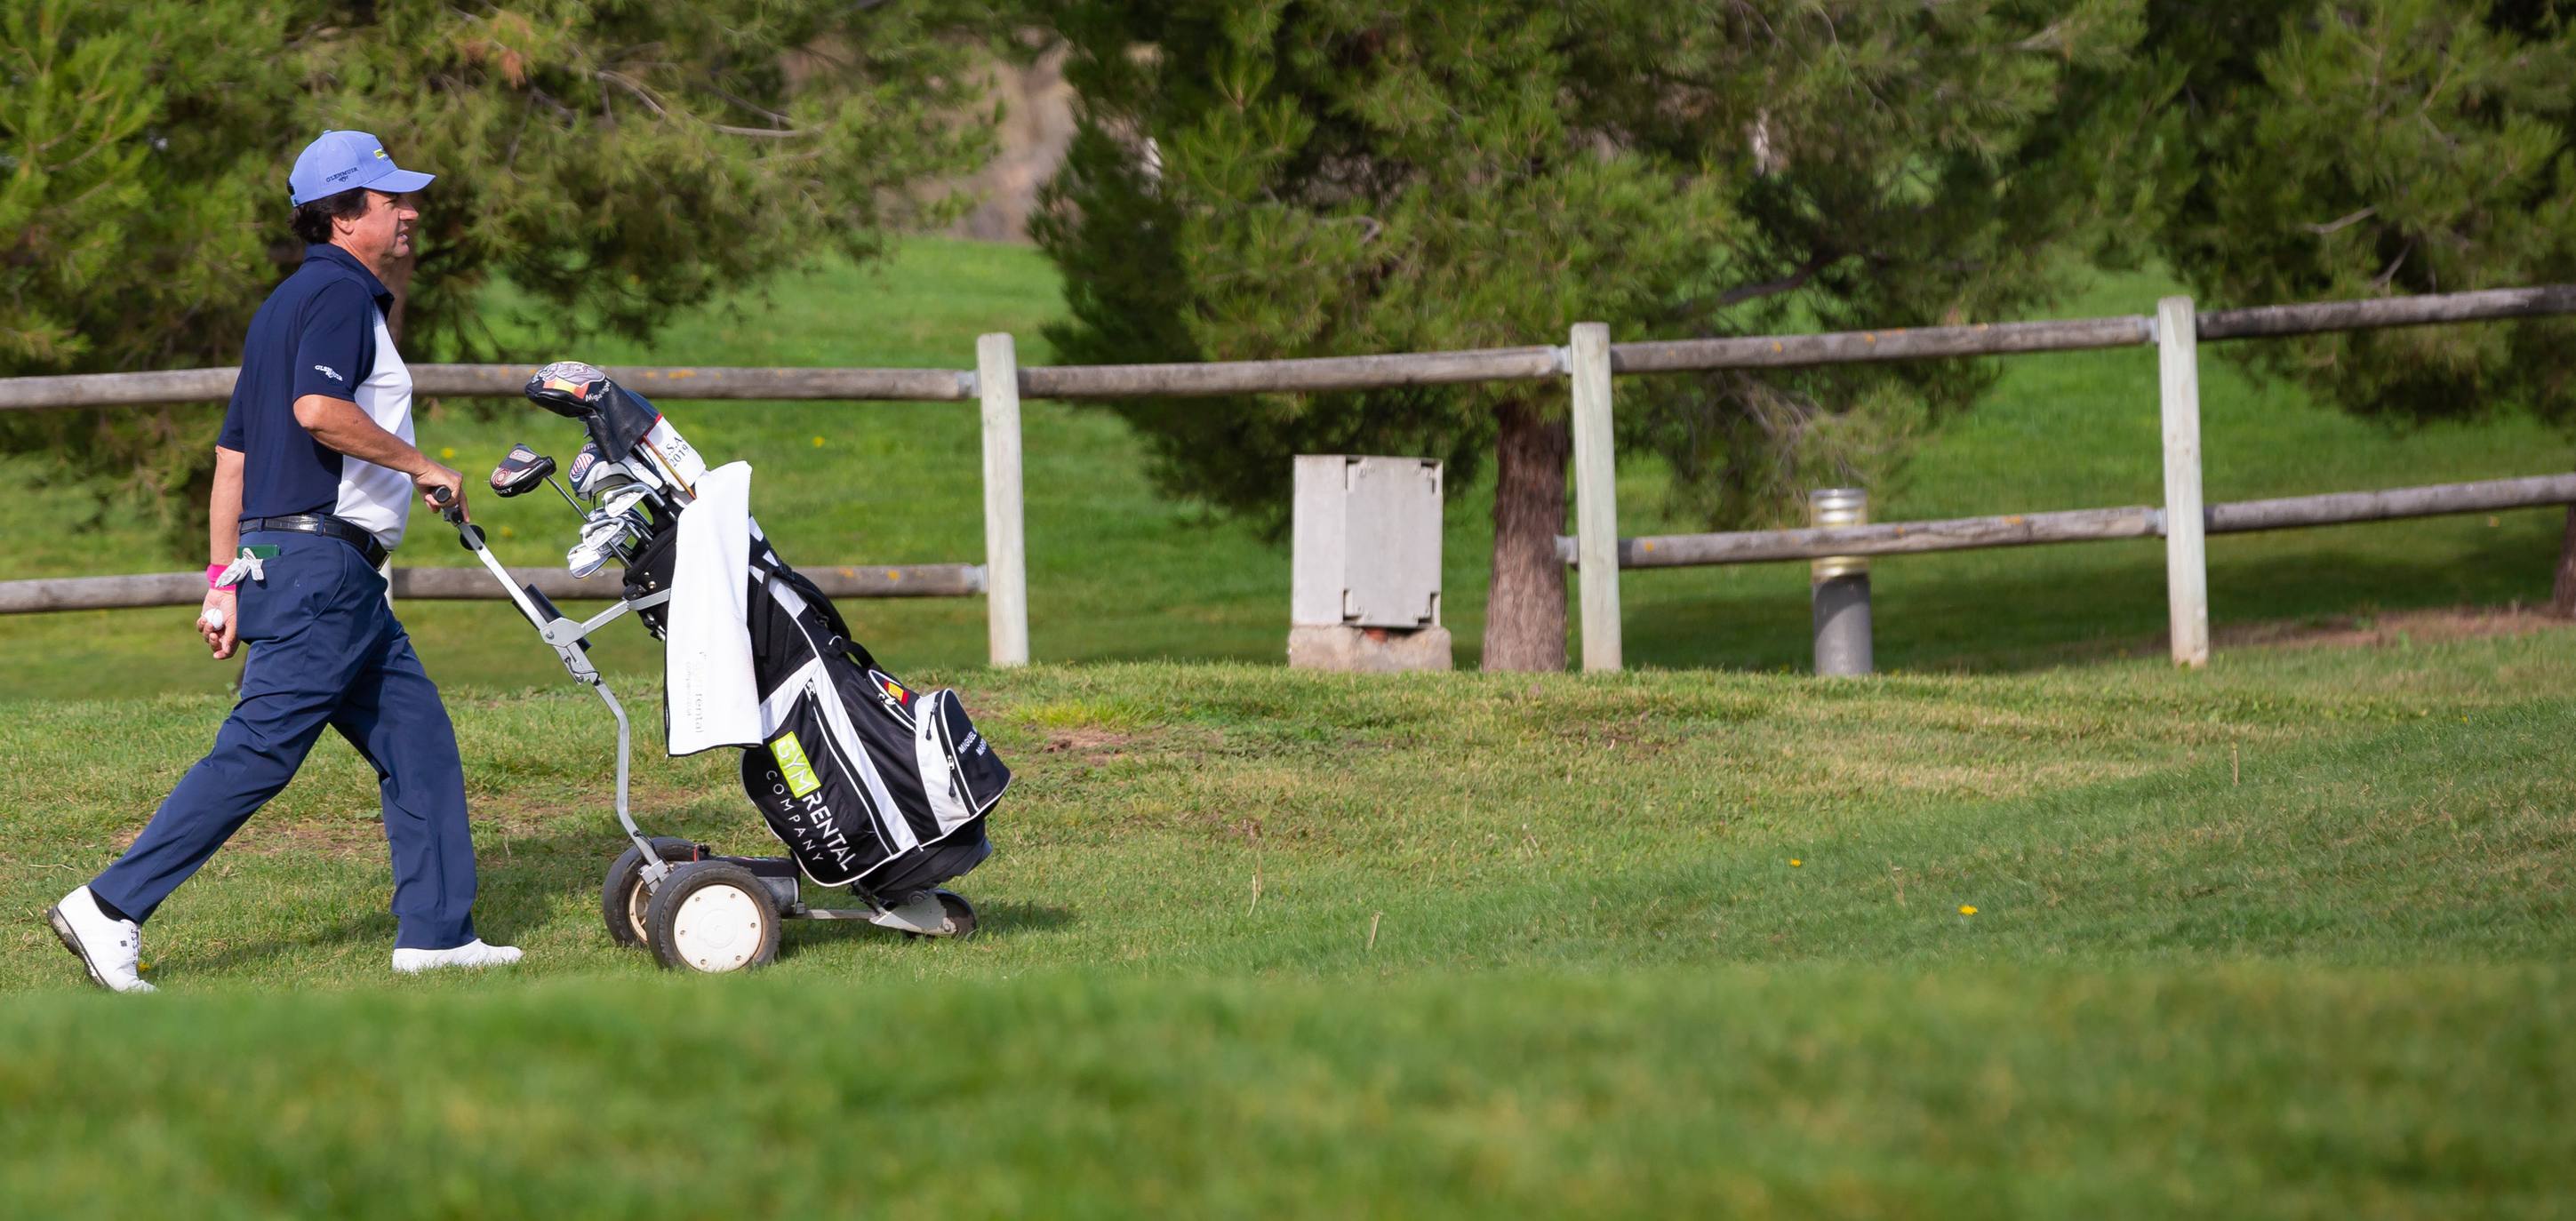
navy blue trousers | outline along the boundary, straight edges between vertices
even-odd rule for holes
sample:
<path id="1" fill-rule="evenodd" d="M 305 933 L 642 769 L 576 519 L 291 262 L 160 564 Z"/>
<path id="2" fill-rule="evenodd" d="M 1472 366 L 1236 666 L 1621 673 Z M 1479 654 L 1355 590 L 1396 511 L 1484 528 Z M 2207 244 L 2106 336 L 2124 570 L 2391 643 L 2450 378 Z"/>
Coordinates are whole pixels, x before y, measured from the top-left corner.
<path id="1" fill-rule="evenodd" d="M 263 531 L 243 537 L 244 546 L 277 546 L 261 580 L 239 581 L 239 635 L 248 643 L 238 700 L 209 753 L 175 787 L 132 847 L 91 884 L 92 892 L 136 920 L 146 919 L 269 799 L 290 781 L 326 724 L 352 744 L 377 772 L 395 885 L 391 908 L 398 921 L 396 948 L 448 949 L 475 939 L 470 913 L 477 882 L 459 755 L 450 718 L 386 599 L 385 582 L 353 546 L 331 537 Z"/>

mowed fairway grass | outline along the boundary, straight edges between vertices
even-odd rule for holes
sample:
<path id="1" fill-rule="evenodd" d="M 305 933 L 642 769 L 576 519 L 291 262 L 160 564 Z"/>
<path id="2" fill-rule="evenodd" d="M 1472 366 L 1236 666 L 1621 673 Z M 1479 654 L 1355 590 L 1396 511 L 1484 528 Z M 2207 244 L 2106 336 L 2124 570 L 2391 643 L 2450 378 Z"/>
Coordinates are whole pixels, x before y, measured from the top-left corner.
<path id="1" fill-rule="evenodd" d="M 1877 565 L 1879 679 L 1808 680 L 1804 566 L 1629 573 L 1627 675 L 1336 677 L 1285 671 L 1286 548 L 1153 496 L 1139 446 L 1097 411 L 1028 404 L 1033 669 L 985 670 L 981 601 L 845 602 L 862 638 L 915 685 L 955 684 L 1018 774 L 988 865 L 957 884 L 983 912 L 975 941 L 913 943 L 868 927 L 793 924 L 775 967 L 740 979 L 675 978 L 606 939 L 596 887 L 619 842 L 609 814 L 611 721 L 502 606 L 413 603 L 402 608 L 458 722 L 482 858 L 482 931 L 531 952 L 512 972 L 395 981 L 374 778 L 336 739 L 147 929 L 152 998 L 97 995 L 40 921 L 42 908 L 110 860 L 211 738 L 231 671 L 191 648 L 183 609 L 0 619 L 0 1216 L 1144 1216 L 2555 1217 L 2576 1190 L 2576 987 L 2568 892 L 2576 862 L 2576 632 L 2383 633 L 2379 648 L 2251 647 L 2228 635 L 2546 598 L 2559 510 L 2212 540 L 2217 663 L 2186 673 L 2162 665 L 2162 550 L 2155 542 L 1909 557 Z M 973 405 L 673 404 L 663 406 L 710 457 L 755 462 L 754 509 L 798 564 L 975 561 L 982 537 Z M 883 271 L 816 270 L 730 310 L 691 311 L 659 343 L 528 352 L 620 363 L 968 365 L 976 332 L 1009 329 L 1035 364 L 1058 288 L 1031 251 L 922 241 Z M 1880 520 L 2155 502 L 2160 497 L 2152 352 L 2017 359 L 1981 410 L 1949 426 L 1879 498 Z M 2212 500 L 2563 471 L 2565 439 L 2526 424 L 2390 433 L 2246 379 L 2210 349 L 2202 366 Z M 744 853 L 774 850 L 723 757 L 659 758 L 657 653 L 630 630 L 601 651 L 639 720 L 638 812 L 648 828 Z M 53 490 L 0 501 L 0 578 L 172 569 L 136 505 Z M 1488 487 L 1458 479 L 1447 517 L 1447 617 L 1472 668 L 1485 588 Z M 571 430 L 521 404 L 487 420 L 453 403 L 423 423 L 424 443 L 477 474 L 515 438 L 570 456 Z M 477 506 L 513 563 L 557 562 L 571 519 L 550 496 Z M 1671 530 L 1654 462 L 1622 460 L 1623 530 Z M 2164 283 L 2107 277 L 2059 314 L 2148 311 Z M 463 563 L 425 517 L 401 563 Z"/>
<path id="2" fill-rule="evenodd" d="M 2241 650 L 2200 674 L 2135 660 L 2030 675 L 1901 677 L 1837 683 L 1754 674 L 1323 676 L 1257 666 L 1129 664 L 950 673 L 1020 777 L 995 826 L 999 855 L 959 885 L 984 911 L 977 940 L 912 943 L 865 927 L 793 925 L 778 965 L 750 978 L 675 978 L 607 942 L 596 881 L 612 851 L 605 712 L 577 690 L 456 698 L 485 877 L 484 930 L 531 951 L 512 973 L 394 981 L 372 778 L 336 743 L 149 926 L 151 999 L 90 993 L 36 913 L 106 860 L 200 748 L 222 702 L 206 696 L 17 705 L 0 732 L 15 778 L 0 871 L 0 1194 L 14 1216 L 137 1215 L 182 1199 L 201 1216 L 1036 1215 L 1040 1216 L 2564 1216 L 2576 1052 L 2570 920 L 2576 637 L 2551 631 L 2398 648 Z M 720 759 L 646 760 L 638 781 L 646 825 L 744 852 L 769 846 Z"/>

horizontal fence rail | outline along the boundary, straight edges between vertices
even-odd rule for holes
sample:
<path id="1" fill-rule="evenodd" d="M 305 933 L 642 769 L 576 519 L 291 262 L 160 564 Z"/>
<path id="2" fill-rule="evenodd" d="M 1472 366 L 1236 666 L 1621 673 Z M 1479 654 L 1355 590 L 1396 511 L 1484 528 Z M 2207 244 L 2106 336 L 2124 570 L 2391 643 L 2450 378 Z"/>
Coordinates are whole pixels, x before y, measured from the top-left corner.
<path id="1" fill-rule="evenodd" d="M 1550 346 L 1283 360 L 1104 366 L 1032 366 L 1019 371 L 1023 397 L 1062 399 L 1223 396 L 1252 393 L 1328 392 L 1504 380 L 1546 380 L 1562 375 L 1566 367 L 1559 350 Z"/>
<path id="2" fill-rule="evenodd" d="M 2279 305 L 2207 311 L 2198 316 L 2197 334 L 2203 341 L 2278 337 L 2341 331 L 2533 317 L 2576 313 L 2576 285 L 2544 286 L 2334 302 Z"/>
<path id="3" fill-rule="evenodd" d="M 608 367 L 606 371 L 621 384 L 652 397 L 703 400 L 771 400 L 956 401 L 973 398 L 973 374 L 956 370 L 911 368 L 745 367 L 637 367 Z M 537 368 L 523 365 L 428 365 L 414 368 L 415 393 L 434 395 L 517 397 Z"/>
<path id="4" fill-rule="evenodd" d="M 1024 367 L 1017 371 L 1022 398 L 1070 400 L 1332 392 L 1494 381 L 1553 379 L 1568 373 L 1565 350 L 1552 345 L 1401 354 L 1164 364 Z M 1610 344 L 1611 369 L 1618 375 L 1771 368 L 2130 347 L 2156 342 L 2153 317 L 2130 315 L 2088 319 L 1994 323 L 1794 335 L 1637 342 Z M 618 367 L 607 370 L 620 381 L 651 396 L 699 400 L 957 401 L 978 397 L 975 371 L 927 368 Z M 2576 313 L 2576 284 L 2223 310 L 2198 314 L 2197 336 L 2215 341 Z M 228 399 L 237 370 L 207 369 L 0 379 L 0 410 L 166 404 Z M 463 396 L 517 396 L 537 365 L 412 365 L 416 394 Z"/>
<path id="5" fill-rule="evenodd" d="M 2093 349 L 2143 345 L 2152 342 L 2151 321 L 2142 315 L 2083 320 L 2029 322 L 1764 337 L 1737 337 L 1612 344 L 1612 371 L 1629 374 L 1802 366 Z"/>
<path id="6" fill-rule="evenodd" d="M 1979 549 L 2053 543 L 2153 537 L 2162 535 L 2162 510 L 2148 507 L 2123 507 L 1858 526 L 1634 537 L 1617 540 L 1619 568 L 1685 567 Z M 1571 566 L 1578 562 L 1571 537 L 1558 536 L 1558 557 Z"/>
<path id="7" fill-rule="evenodd" d="M 2210 533 L 2241 533 L 2533 507 L 2576 502 L 2576 475 L 2552 475 L 2486 481 L 2224 503 L 2210 506 L 2206 516 Z"/>
<path id="8" fill-rule="evenodd" d="M 691 367 L 618 367 L 605 370 L 616 380 L 651 397 L 699 400 L 833 400 L 954 401 L 974 397 L 974 375 L 947 369 Z M 0 410 L 171 404 L 228 400 L 237 378 L 237 367 L 0 379 Z M 517 397 L 539 366 L 424 364 L 411 366 L 415 394 L 466 397 Z"/>
<path id="9" fill-rule="evenodd" d="M 207 589 L 202 572 L 181 572 L 132 575 L 0 581 L 0 614 L 79 610 L 200 605 Z M 913 566 L 817 567 L 797 569 L 830 597 L 869 598 L 972 597 L 985 591 L 985 569 L 980 565 L 932 564 Z M 396 600 L 507 601 L 508 595 L 484 568 L 392 568 L 391 593 Z M 613 600 L 620 597 L 620 575 L 604 572 L 582 580 L 559 568 L 511 568 L 512 577 L 557 600 Z"/>
<path id="10" fill-rule="evenodd" d="M 2160 507 L 2134 506 L 1859 526 L 1620 538 L 1617 551 L 1620 568 L 1688 567 L 1856 556 L 1876 556 L 2156 537 L 2165 535 L 2165 513 Z M 2576 475 L 2554 475 L 2465 483 L 2212 504 L 2203 513 L 2210 534 L 2244 533 L 2576 503 Z M 1575 538 L 1558 536 L 1557 555 L 1570 566 L 1578 563 Z"/>

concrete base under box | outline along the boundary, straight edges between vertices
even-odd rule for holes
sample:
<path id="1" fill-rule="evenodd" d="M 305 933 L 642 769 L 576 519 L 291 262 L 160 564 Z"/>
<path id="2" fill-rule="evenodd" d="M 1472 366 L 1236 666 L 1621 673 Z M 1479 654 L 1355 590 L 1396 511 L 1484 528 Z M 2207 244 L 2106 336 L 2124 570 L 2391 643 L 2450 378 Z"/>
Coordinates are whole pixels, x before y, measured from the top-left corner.
<path id="1" fill-rule="evenodd" d="M 1447 671 L 1453 668 L 1451 635 L 1446 628 L 1437 626 L 1408 630 L 1333 625 L 1329 626 L 1292 626 L 1288 642 L 1288 663 L 1292 668 L 1377 673 L 1416 671 Z"/>

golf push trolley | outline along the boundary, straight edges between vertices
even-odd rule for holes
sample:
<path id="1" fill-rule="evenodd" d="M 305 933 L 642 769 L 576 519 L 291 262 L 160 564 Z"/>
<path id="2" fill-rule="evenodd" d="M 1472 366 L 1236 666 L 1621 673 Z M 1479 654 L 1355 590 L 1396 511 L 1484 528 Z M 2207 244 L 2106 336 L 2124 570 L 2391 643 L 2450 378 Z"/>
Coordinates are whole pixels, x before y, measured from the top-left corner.
<path id="1" fill-rule="evenodd" d="M 549 485 L 584 519 L 579 540 L 566 555 L 573 577 L 589 577 L 614 559 L 624 568 L 621 594 L 606 611 L 576 621 L 534 586 L 517 581 L 486 546 L 483 533 L 441 495 L 441 512 L 573 677 L 600 695 L 617 724 L 615 815 L 631 844 L 610 864 L 602 890 L 602 919 L 614 943 L 647 948 L 663 967 L 717 973 L 757 967 L 774 959 L 785 919 L 863 921 L 916 937 L 969 937 L 978 924 L 972 904 L 942 885 L 990 856 L 983 823 L 1011 778 L 949 691 L 915 692 L 882 672 L 822 592 L 782 562 L 748 517 L 748 566 L 731 577 L 748 595 L 745 610 L 761 713 L 761 741 L 743 743 L 743 785 L 788 856 L 725 856 L 687 839 L 644 835 L 629 809 L 631 729 L 625 708 L 587 654 L 591 637 L 630 612 L 659 640 L 670 629 L 675 579 L 721 580 L 725 574 L 680 562 L 680 519 L 712 482 L 702 460 L 649 402 L 585 363 L 559 362 L 539 370 L 524 391 L 540 407 L 582 423 L 588 436 L 562 487 L 554 459 L 517 444 L 492 472 L 490 489 L 506 499 Z M 853 899 L 856 906 L 824 906 L 809 891 Z"/>

